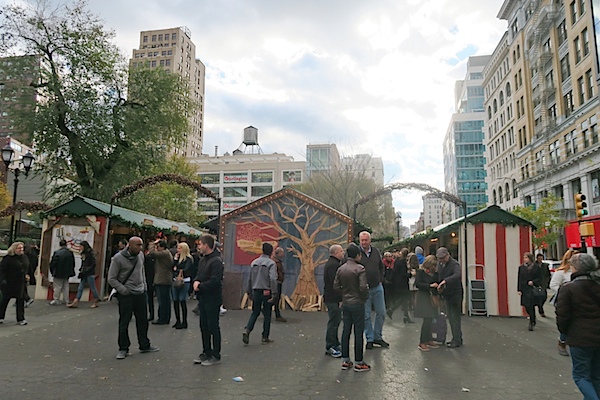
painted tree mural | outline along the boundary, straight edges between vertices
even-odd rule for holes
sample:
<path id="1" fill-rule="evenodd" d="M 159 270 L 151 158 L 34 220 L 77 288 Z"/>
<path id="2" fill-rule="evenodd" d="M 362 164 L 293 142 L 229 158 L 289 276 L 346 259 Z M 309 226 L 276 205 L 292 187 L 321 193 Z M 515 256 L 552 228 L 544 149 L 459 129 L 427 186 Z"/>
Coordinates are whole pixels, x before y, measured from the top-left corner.
<path id="1" fill-rule="evenodd" d="M 293 195 L 287 194 L 277 199 L 262 202 L 258 207 L 245 211 L 238 216 L 236 223 L 238 227 L 246 225 L 266 231 L 274 229 L 277 233 L 265 235 L 265 240 L 278 242 L 287 239 L 290 244 L 286 250 L 291 252 L 300 262 L 300 270 L 296 286 L 292 297 L 297 295 L 301 297 L 315 296 L 320 294 L 316 281 L 314 272 L 316 267 L 324 263 L 328 258 L 328 249 L 333 244 L 346 244 L 348 239 L 348 223 L 333 214 L 324 212 L 317 202 L 309 198 L 303 199 Z"/>

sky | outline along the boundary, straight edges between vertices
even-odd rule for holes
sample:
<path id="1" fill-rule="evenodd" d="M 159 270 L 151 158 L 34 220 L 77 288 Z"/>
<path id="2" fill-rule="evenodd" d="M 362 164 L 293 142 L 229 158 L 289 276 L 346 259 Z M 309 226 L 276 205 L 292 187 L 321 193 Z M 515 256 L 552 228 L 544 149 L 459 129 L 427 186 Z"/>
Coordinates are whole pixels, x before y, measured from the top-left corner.
<path id="1" fill-rule="evenodd" d="M 115 42 L 128 57 L 139 47 L 139 31 L 185 26 L 190 29 L 198 58 L 206 65 L 205 118 L 203 153 L 213 155 L 217 145 L 219 154 L 231 152 L 241 144 L 245 127 L 252 125 L 258 129 L 259 143 L 264 153 L 283 153 L 304 161 L 307 144 L 335 143 L 342 155 L 366 153 L 383 159 L 385 183 L 408 182 L 426 183 L 444 190 L 442 144 L 454 107 L 454 82 L 464 78 L 468 56 L 491 54 L 507 27 L 507 23 L 496 18 L 504 0 L 308 0 L 302 1 L 274 0 L 89 0 L 89 7 L 106 22 L 106 27 L 116 32 Z M 396 191 L 393 195 L 395 208 L 402 213 L 404 226 L 414 223 L 422 210 L 422 192 Z M 0 5 L 8 4 L 8 0 L 0 0 Z M 59 0 L 45 0 L 57 4 Z"/>

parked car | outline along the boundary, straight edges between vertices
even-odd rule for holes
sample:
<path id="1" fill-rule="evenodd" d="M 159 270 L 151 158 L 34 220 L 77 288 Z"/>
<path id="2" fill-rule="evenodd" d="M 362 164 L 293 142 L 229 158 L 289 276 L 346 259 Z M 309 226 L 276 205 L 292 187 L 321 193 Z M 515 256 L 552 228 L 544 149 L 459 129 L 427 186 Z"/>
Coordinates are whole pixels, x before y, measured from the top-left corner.
<path id="1" fill-rule="evenodd" d="M 543 264 L 546 265 L 551 273 L 552 275 L 555 271 L 555 269 L 559 268 L 561 264 L 561 262 L 556 260 L 545 260 L 544 259 Z"/>

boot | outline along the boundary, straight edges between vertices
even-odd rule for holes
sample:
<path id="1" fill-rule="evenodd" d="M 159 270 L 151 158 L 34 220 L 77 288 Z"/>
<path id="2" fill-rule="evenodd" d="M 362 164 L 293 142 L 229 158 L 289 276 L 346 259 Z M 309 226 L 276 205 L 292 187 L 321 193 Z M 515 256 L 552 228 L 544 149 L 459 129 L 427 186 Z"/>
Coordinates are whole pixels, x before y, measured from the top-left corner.
<path id="1" fill-rule="evenodd" d="M 529 331 L 533 331 L 534 323 L 530 321 L 529 324 L 528 329 Z"/>
<path id="2" fill-rule="evenodd" d="M 72 303 L 68 304 L 67 305 L 68 308 L 77 308 L 79 303 L 79 299 L 75 298 Z"/>
<path id="3" fill-rule="evenodd" d="M 97 308 L 98 306 L 99 299 L 94 299 L 92 303 L 92 305 L 90 305 L 90 308 Z"/>
<path id="4" fill-rule="evenodd" d="M 173 325 L 171 326 L 174 328 L 178 328 L 181 324 L 181 317 L 180 308 L 179 306 L 180 302 L 178 301 L 174 301 L 174 308 L 176 319 L 176 323 Z"/>
<path id="5" fill-rule="evenodd" d="M 564 341 L 559 340 L 558 343 L 558 351 L 560 355 L 565 356 L 569 356 L 569 353 L 567 352 L 566 345 Z"/>
<path id="6" fill-rule="evenodd" d="M 180 303 L 181 309 L 181 316 L 182 320 L 181 324 L 175 329 L 186 329 L 188 328 L 187 321 L 187 305 L 185 301 L 181 301 Z"/>
<path id="7" fill-rule="evenodd" d="M 403 321 L 406 325 L 408 323 L 411 324 L 415 322 L 410 318 L 410 316 L 406 315 L 408 316 L 404 316 Z"/>

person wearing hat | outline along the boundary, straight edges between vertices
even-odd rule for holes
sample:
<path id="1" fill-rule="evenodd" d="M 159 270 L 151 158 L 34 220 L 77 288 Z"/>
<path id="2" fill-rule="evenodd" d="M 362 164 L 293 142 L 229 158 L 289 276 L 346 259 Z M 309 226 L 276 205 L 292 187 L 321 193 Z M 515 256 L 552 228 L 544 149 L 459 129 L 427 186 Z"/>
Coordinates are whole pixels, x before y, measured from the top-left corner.
<path id="1" fill-rule="evenodd" d="M 345 370 L 352 368 L 357 372 L 370 371 L 370 366 L 363 361 L 363 334 L 365 323 L 365 303 L 369 295 L 369 289 L 365 267 L 359 263 L 362 257 L 361 250 L 356 244 L 350 243 L 347 248 L 346 252 L 348 260 L 336 271 L 333 288 L 342 294 L 342 317 L 343 321 L 342 342 L 342 359 L 343 357 L 342 369 Z M 349 343 L 351 332 L 354 327 L 354 338 L 355 364 L 350 360 L 349 351 Z"/>
<path id="2" fill-rule="evenodd" d="M 461 322 L 463 291 L 461 268 L 459 264 L 450 254 L 447 248 L 441 246 L 436 253 L 438 264 L 439 283 L 438 290 L 445 302 L 446 308 L 446 312 L 452 333 L 452 340 L 446 345 L 451 348 L 459 347 L 463 345 Z"/>

